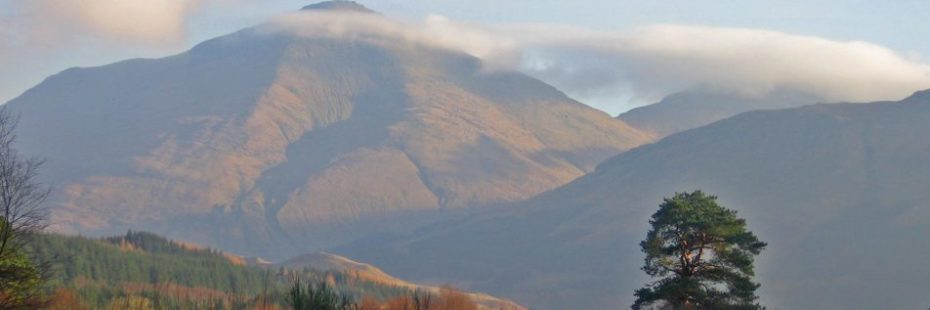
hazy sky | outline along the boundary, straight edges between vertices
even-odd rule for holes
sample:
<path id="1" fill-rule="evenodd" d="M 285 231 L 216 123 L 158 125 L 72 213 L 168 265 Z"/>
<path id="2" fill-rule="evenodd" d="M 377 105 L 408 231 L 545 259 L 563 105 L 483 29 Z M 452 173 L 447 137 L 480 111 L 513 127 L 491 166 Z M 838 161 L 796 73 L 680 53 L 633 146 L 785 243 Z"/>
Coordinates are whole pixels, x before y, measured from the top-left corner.
<path id="1" fill-rule="evenodd" d="M 907 88 L 930 88 L 926 65 L 930 50 L 930 6 L 924 1 L 694 1 L 635 1 L 601 0 L 591 1 L 455 0 L 371 0 L 359 2 L 386 15 L 410 21 L 422 21 L 429 15 L 440 15 L 460 24 L 487 26 L 513 25 L 572 26 L 589 33 L 588 41 L 561 38 L 557 40 L 524 30 L 513 32 L 525 58 L 535 54 L 535 63 L 555 63 L 533 73 L 586 102 L 613 114 L 650 101 L 670 91 L 693 84 L 744 80 L 748 74 L 766 76 L 765 82 L 777 86 L 806 84 L 806 89 L 824 93 L 826 98 L 847 99 L 897 97 Z M 70 67 L 101 65 L 128 58 L 165 56 L 185 50 L 200 41 L 259 23 L 282 13 L 292 11 L 311 2 L 281 0 L 0 0 L 0 102 L 5 102 L 50 75 Z M 743 54 L 771 53 L 758 61 L 768 64 L 755 71 L 721 74 L 708 81 L 687 77 L 720 66 L 747 66 L 747 59 L 730 61 L 718 59 L 731 50 L 708 46 L 701 41 L 741 48 Z M 822 80 L 838 77 L 825 73 L 839 70 L 843 74 L 875 75 L 891 84 L 864 93 L 835 95 L 837 90 L 875 83 L 864 77 L 856 77 L 849 82 L 827 85 Z M 776 72 L 784 59 L 802 58 L 811 49 L 822 51 L 818 57 L 786 67 L 808 69 L 809 80 L 787 81 Z M 816 65 L 835 51 L 843 56 L 833 67 Z M 639 46 L 639 50 L 631 51 L 591 40 L 612 41 Z M 627 79 L 636 81 L 587 90 L 582 83 L 607 84 Z M 692 64 L 704 64 L 684 71 L 680 66 L 670 69 L 668 63 Z M 683 28 L 636 30 L 653 25 L 677 25 Z M 608 60 L 592 64 L 592 55 L 604 55 Z M 752 37 L 771 36 L 770 42 L 758 43 Z M 709 56 L 693 60 L 691 49 Z M 669 36 L 659 43 L 650 41 L 653 36 Z M 857 69 L 856 63 L 872 63 L 867 68 Z M 646 53 L 672 58 L 645 58 Z M 662 65 L 640 66 L 639 62 L 651 62 Z M 761 31 L 735 33 L 726 29 Z M 887 62 L 892 69 L 875 68 Z M 685 49 L 689 56 L 678 53 L 676 49 Z M 553 46 L 558 46 L 558 55 L 554 56 Z M 796 49 L 779 55 L 782 49 Z M 666 69 L 666 74 L 651 74 Z M 590 72 L 596 66 L 602 71 Z M 675 81 L 663 84 L 669 77 Z"/>

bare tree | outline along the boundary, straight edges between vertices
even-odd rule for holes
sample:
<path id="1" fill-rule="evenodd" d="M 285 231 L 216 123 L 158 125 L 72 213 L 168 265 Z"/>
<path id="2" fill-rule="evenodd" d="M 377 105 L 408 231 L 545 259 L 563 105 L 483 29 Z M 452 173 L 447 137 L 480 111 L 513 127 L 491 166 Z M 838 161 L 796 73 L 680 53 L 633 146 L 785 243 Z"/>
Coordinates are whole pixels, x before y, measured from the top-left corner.
<path id="1" fill-rule="evenodd" d="M 42 161 L 24 157 L 13 148 L 16 139 L 15 130 L 17 119 L 5 108 L 0 108 L 0 309 L 14 309 L 27 308 L 37 305 L 40 281 L 43 276 L 42 264 L 38 264 L 26 255 L 24 247 L 29 237 L 45 228 L 47 214 L 40 206 L 49 194 L 49 189 L 38 182 L 38 171 Z"/>

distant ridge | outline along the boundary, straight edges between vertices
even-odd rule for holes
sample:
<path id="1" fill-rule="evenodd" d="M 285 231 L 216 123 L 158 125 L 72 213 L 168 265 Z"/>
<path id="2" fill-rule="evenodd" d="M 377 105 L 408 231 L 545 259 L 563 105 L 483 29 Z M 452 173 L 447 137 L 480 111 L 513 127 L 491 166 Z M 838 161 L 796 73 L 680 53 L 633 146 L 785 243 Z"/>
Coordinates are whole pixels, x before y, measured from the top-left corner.
<path id="1" fill-rule="evenodd" d="M 679 132 L 696 128 L 746 112 L 754 110 L 773 109 L 796 107 L 818 103 L 821 99 L 811 95 L 793 91 L 777 90 L 761 96 L 750 95 L 737 93 L 696 89 L 671 94 L 656 103 L 636 108 L 622 114 L 616 117 L 638 129 L 651 132 L 663 137 Z"/>
<path id="2" fill-rule="evenodd" d="M 354 1 L 338 0 L 328 1 L 309 5 L 302 8 L 302 10 L 307 11 L 348 11 L 366 13 L 370 13 L 377 14 L 377 12 L 366 7 Z"/>
<path id="3" fill-rule="evenodd" d="M 906 102 L 910 102 L 922 104 L 926 104 L 930 103 L 930 90 L 922 90 L 916 92 L 909 97 L 903 100 Z"/>

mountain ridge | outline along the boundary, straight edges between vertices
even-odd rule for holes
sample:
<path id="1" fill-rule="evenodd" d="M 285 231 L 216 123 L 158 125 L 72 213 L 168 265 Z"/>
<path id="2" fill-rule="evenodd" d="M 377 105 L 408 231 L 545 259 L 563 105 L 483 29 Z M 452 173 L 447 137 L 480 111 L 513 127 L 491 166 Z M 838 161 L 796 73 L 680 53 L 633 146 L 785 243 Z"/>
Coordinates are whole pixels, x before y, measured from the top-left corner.
<path id="1" fill-rule="evenodd" d="M 774 90 L 764 94 L 746 94 L 708 89 L 692 89 L 671 94 L 656 103 L 636 108 L 621 114 L 616 117 L 639 129 L 652 132 L 663 137 L 679 132 L 699 127 L 743 113 L 755 110 L 766 110 L 796 107 L 818 103 L 823 101 L 816 96 L 794 91 L 784 90 Z"/>

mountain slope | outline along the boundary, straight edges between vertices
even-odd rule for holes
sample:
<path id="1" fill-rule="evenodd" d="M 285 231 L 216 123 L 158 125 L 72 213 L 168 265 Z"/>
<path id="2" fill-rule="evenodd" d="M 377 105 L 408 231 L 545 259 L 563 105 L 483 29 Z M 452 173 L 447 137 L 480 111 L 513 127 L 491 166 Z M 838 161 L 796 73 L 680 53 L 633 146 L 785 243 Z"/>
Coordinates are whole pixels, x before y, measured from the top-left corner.
<path id="1" fill-rule="evenodd" d="M 413 279 L 436 277 L 461 280 L 458 284 L 512 298 L 528 306 L 541 309 L 601 309 L 626 307 L 632 303 L 634 289 L 645 283 L 638 242 L 645 237 L 649 218 L 663 198 L 681 191 L 700 189 L 719 195 L 723 205 L 738 210 L 761 239 L 769 244 L 757 264 L 763 304 L 780 309 L 833 309 L 920 308 L 929 303 L 922 284 L 930 274 L 924 263 L 930 243 L 930 190 L 930 141 L 922 134 L 930 130 L 930 92 L 921 92 L 901 102 L 819 105 L 783 110 L 749 112 L 708 126 L 673 135 L 657 143 L 631 150 L 603 163 L 594 172 L 567 185 L 538 196 L 518 206 L 467 220 L 448 223 L 387 246 L 363 243 L 342 252 L 379 265 L 389 272 Z"/>
<path id="2" fill-rule="evenodd" d="M 135 59 L 101 67 L 70 69 L 49 78 L 8 104 L 20 116 L 20 146 L 26 153 L 48 159 L 44 175 L 58 189 L 52 198 L 55 229 L 67 232 L 110 234 L 132 229 L 142 229 L 235 252 L 281 258 L 376 234 L 401 232 L 460 211 L 518 201 L 566 183 L 593 169 L 603 159 L 651 140 L 651 136 L 573 100 L 547 84 L 515 72 L 486 72 L 478 58 L 385 35 L 342 33 L 307 34 L 267 24 L 207 41 L 182 54 L 160 59 Z M 312 6 L 302 12 L 311 20 L 331 21 L 342 32 L 353 23 L 383 22 L 384 16 L 362 12 L 343 1 Z"/>
<path id="3" fill-rule="evenodd" d="M 302 255 L 292 258 L 275 266 L 281 266 L 295 270 L 302 268 L 310 268 L 315 270 L 335 272 L 363 281 L 389 287 L 419 292 L 426 292 L 436 295 L 441 294 L 441 287 L 413 283 L 396 278 L 369 264 L 357 262 L 345 257 L 324 252 L 318 252 Z M 525 310 L 525 308 L 511 301 L 480 293 L 473 293 L 464 293 L 482 309 L 495 310 Z"/>
<path id="4" fill-rule="evenodd" d="M 710 90 L 690 90 L 672 94 L 653 104 L 636 108 L 621 114 L 617 118 L 639 129 L 651 132 L 663 137 L 679 132 L 703 126 L 745 112 L 755 110 L 774 109 L 796 107 L 813 104 L 822 101 L 816 97 L 796 92 L 781 90 L 776 90 L 762 96 Z"/>

